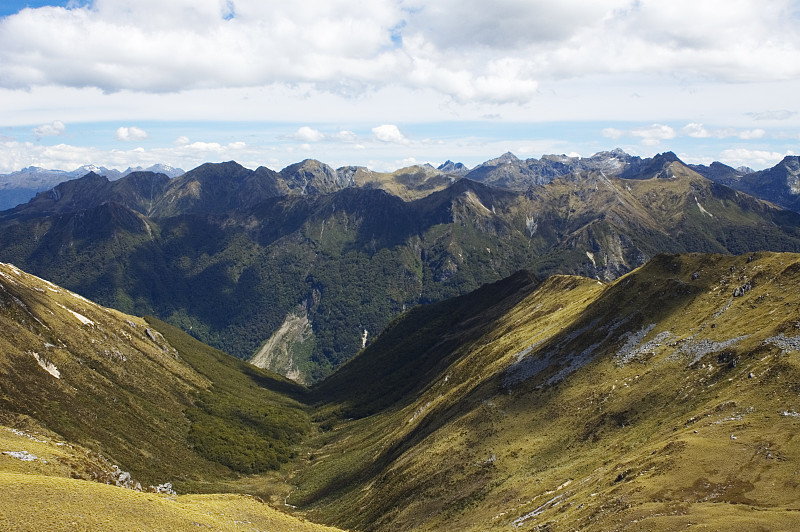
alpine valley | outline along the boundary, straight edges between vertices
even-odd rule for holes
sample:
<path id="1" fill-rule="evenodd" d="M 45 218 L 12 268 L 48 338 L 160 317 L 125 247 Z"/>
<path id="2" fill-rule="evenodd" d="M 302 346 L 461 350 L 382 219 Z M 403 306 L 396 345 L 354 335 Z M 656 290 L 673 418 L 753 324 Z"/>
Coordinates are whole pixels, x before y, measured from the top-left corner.
<path id="1" fill-rule="evenodd" d="M 462 296 L 412 308 L 393 321 L 362 352 L 310 389 L 219 352 L 160 320 L 121 314 L 5 263 L 0 266 L 0 517 L 3 530 L 333 530 L 317 522 L 352 530 L 683 530 L 690 526 L 718 530 L 792 530 L 797 523 L 800 495 L 797 436 L 800 420 L 800 254 L 760 252 L 744 254 L 661 254 L 612 282 L 571 275 L 553 275 L 542 281 L 524 270 Z"/>
<path id="2" fill-rule="evenodd" d="M 4 530 L 334 530 L 681 530 L 690 526 L 730 530 L 790 530 L 800 516 L 797 436 L 800 420 L 800 216 L 793 208 L 797 161 L 791 158 L 761 174 L 721 166 L 689 167 L 669 153 L 643 160 L 616 150 L 584 159 L 550 156 L 523 162 L 509 153 L 470 170 L 451 162 L 384 173 L 304 161 L 278 172 L 230 163 L 204 165 L 177 177 L 142 170 L 111 180 L 94 172 L 61 184 L 0 215 L 0 311 L 0 490 L 0 527 Z"/>
<path id="3" fill-rule="evenodd" d="M 687 167 L 670 152 L 645 160 L 617 150 L 582 159 L 556 155 L 522 161 L 509 153 L 472 169 L 449 161 L 438 168 L 418 166 L 383 174 L 361 167 L 334 168 L 310 159 L 276 172 L 263 166 L 251 171 L 234 162 L 203 165 L 177 177 L 153 171 L 129 171 L 108 177 L 92 172 L 39 193 L 28 202 L 0 214 L 0 259 L 114 309 L 137 315 L 153 315 L 226 352 L 306 384 L 318 382 L 362 349 L 395 317 L 408 308 L 460 295 L 525 268 L 541 279 L 553 273 L 576 274 L 608 282 L 636 268 L 660 252 L 712 252 L 737 254 L 760 250 L 800 252 L 800 214 L 777 207 L 798 208 L 797 157 L 790 157 L 768 172 L 750 172 L 721 165 Z"/>

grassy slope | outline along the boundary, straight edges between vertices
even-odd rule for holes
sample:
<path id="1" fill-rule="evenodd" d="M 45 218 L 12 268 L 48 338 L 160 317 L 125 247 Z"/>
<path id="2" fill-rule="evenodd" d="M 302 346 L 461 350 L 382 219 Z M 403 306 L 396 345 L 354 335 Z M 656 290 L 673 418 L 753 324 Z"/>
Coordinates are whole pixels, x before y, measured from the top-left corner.
<path id="1" fill-rule="evenodd" d="M 443 529 L 476 530 L 519 528 L 523 530 L 622 529 L 682 529 L 691 523 L 730 529 L 788 529 L 799 516 L 800 487 L 796 474 L 800 451 L 794 439 L 800 424 L 800 364 L 797 349 L 766 341 L 781 334 L 791 339 L 800 336 L 800 256 L 760 253 L 749 261 L 747 256 L 662 256 L 611 285 L 570 277 L 551 278 L 501 317 L 474 317 L 486 326 L 479 336 L 439 356 L 451 362 L 408 401 L 370 417 L 341 421 L 321 437 L 295 479 L 298 489 L 289 501 L 304 505 L 317 518 L 365 530 Z M 749 283 L 752 290 L 733 298 L 734 289 Z"/>
<path id="2" fill-rule="evenodd" d="M 3 496 L 0 500 L 0 529 L 7 531 L 70 530 L 102 530 L 121 529 L 135 531 L 172 530 L 197 530 L 200 526 L 217 530 L 324 531 L 336 529 L 310 523 L 287 515 L 250 496 L 224 494 L 202 495 L 164 495 L 140 492 L 115 486 L 108 461 L 98 454 L 78 445 L 69 443 L 46 431 L 25 431 L 0 426 L 0 486 Z M 5 453 L 17 453 L 24 451 L 35 458 L 24 461 Z M 79 476 L 98 480 L 94 482 L 72 478 Z"/>
<path id="3" fill-rule="evenodd" d="M 0 517 L 0 528 L 6 531 L 110 530 L 145 531 L 176 531 L 204 529 L 225 530 L 322 532 L 339 530 L 329 527 L 310 523 L 275 510 L 253 498 L 242 495 L 188 495 L 168 497 L 145 493 L 79 480 L 0 472 L 0 482 L 4 495 Z M 16 513 L 17 507 L 25 508 L 24 516 Z M 13 508 L 8 512 L 9 502 Z"/>
<path id="4" fill-rule="evenodd" d="M 0 484 L 4 496 L 0 508 L 0 529 L 23 530 L 123 527 L 132 530 L 183 530 L 205 525 L 224 530 L 244 527 L 272 530 L 325 530 L 291 518 L 252 498 L 230 495 L 165 497 L 115 486 L 141 484 L 141 490 L 168 481 L 179 491 L 235 491 L 270 495 L 282 489 L 276 474 L 241 476 L 259 462 L 269 469 L 289 459 L 309 427 L 309 418 L 300 402 L 307 390 L 284 378 L 261 370 L 202 344 L 156 319 L 144 320 L 104 308 L 6 264 L 0 266 Z M 212 427 L 211 438 L 198 432 L 204 427 Z"/>
<path id="5" fill-rule="evenodd" d="M 180 332 L 154 321 L 152 326 L 141 319 L 106 309 L 63 289 L 7 265 L 0 265 L 0 423 L 48 428 L 68 440 L 101 451 L 145 484 L 192 482 L 272 469 L 291 458 L 292 448 L 310 427 L 304 407 L 289 395 L 299 396 L 303 389 L 281 377 L 256 369 L 203 345 Z M 169 340 L 156 330 L 161 327 Z M 224 455 L 217 452 L 224 445 Z"/>

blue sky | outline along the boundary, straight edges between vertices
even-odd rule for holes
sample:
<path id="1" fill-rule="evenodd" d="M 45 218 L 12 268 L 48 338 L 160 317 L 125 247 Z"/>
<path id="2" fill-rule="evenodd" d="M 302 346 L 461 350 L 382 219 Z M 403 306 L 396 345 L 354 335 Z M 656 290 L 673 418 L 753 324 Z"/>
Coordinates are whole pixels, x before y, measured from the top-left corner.
<path id="1" fill-rule="evenodd" d="M 5 16 L 14 14 L 25 8 L 38 8 L 44 6 L 57 6 L 66 7 L 69 2 L 35 1 L 24 1 L 4 0 L 0 5 L 0 16 Z"/>
<path id="2" fill-rule="evenodd" d="M 70 170 L 87 163 L 123 169 L 160 162 L 188 169 L 207 161 L 236 160 L 248 167 L 263 165 L 278 169 L 305 158 L 316 158 L 335 166 L 355 164 L 385 171 L 412 164 L 456 160 L 472 166 L 510 150 L 521 158 L 557 153 L 587 156 L 617 147 L 642 157 L 672 150 L 689 163 L 714 162 L 763 168 L 776 164 L 784 155 L 800 153 L 800 31 L 798 1 L 644 0 L 497 0 L 490 10 L 479 0 L 345 0 L 280 2 L 251 0 L 95 0 L 63 2 L 2 2 L 0 16 L 0 174 L 32 165 Z"/>

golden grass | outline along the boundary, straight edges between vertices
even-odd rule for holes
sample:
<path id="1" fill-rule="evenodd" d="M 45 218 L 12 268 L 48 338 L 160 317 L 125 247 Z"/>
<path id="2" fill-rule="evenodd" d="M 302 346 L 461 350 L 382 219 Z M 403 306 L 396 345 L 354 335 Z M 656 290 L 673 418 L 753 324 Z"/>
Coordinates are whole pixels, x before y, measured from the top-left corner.
<path id="1" fill-rule="evenodd" d="M 98 482 L 67 478 L 71 475 L 87 476 L 87 471 L 111 479 L 111 465 L 101 457 L 79 446 L 66 443 L 49 433 L 0 427 L 0 531 L 112 530 L 142 531 L 219 530 L 238 530 L 318 532 L 339 530 L 308 522 L 280 511 L 252 496 L 227 494 L 189 495 L 172 496 L 131 490 Z M 10 454 L 25 452 L 34 460 L 22 460 Z"/>
<path id="2" fill-rule="evenodd" d="M 58 477 L 6 472 L 0 472 L 0 489 L 3 495 L 0 505 L 0 529 L 8 531 L 111 530 L 142 531 L 220 530 L 243 531 L 251 530 L 265 531 L 332 532 L 336 529 L 307 522 L 278 511 L 254 498 L 242 495 L 199 495 L 171 496 L 139 492 L 98 483 Z"/>
<path id="3" fill-rule="evenodd" d="M 406 407 L 359 420 L 347 421 L 320 437 L 313 457 L 295 479 L 297 501 L 308 505 L 314 518 L 365 530 L 680 530 L 690 526 L 708 530 L 790 530 L 800 518 L 800 449 L 795 442 L 800 426 L 800 362 L 797 351 L 785 352 L 764 340 L 780 334 L 793 338 L 800 336 L 800 255 L 760 253 L 750 257 L 691 255 L 663 257 L 610 285 L 567 277 L 553 277 L 498 320 L 478 339 L 457 348 L 451 365 Z M 522 349 L 534 345 L 528 357 L 552 356 L 550 369 L 505 389 L 501 379 Z M 637 346 L 653 343 L 623 364 L 617 354 L 630 334 L 652 325 Z M 571 355 L 592 352 L 591 360 L 562 379 L 548 383 L 549 378 L 567 365 Z M 699 356 L 682 348 L 734 339 L 740 340 Z M 753 288 L 743 296 L 733 298 L 733 290 L 749 281 Z"/>

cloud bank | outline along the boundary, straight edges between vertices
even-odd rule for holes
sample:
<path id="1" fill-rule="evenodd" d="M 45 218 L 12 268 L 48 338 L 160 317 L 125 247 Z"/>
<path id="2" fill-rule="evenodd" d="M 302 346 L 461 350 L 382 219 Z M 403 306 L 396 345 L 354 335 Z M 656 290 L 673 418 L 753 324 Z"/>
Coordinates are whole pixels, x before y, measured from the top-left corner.
<path id="1" fill-rule="evenodd" d="M 269 2 L 257 0 L 95 0 L 84 6 L 31 8 L 0 20 L 0 87 L 27 88 L 38 86 L 95 87 L 107 92 L 126 90 L 159 93 L 198 89 L 308 84 L 319 90 L 351 96 L 386 86 L 433 90 L 457 102 L 528 102 L 544 82 L 596 75 L 664 75 L 736 82 L 794 79 L 800 74 L 800 27 L 796 3 L 790 0 L 742 1 L 576 0 L 498 0 L 489 7 L 479 0 L 373 0 L 365 3 L 348 0 Z"/>

